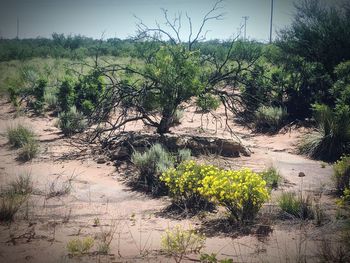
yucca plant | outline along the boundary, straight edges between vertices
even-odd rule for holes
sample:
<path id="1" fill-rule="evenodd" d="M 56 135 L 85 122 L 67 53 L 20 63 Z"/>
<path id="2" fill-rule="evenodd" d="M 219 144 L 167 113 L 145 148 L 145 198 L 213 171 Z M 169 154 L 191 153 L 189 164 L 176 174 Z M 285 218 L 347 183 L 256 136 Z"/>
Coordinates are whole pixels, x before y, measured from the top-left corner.
<path id="1" fill-rule="evenodd" d="M 342 154 L 350 152 L 350 107 L 347 105 L 339 106 L 332 110 L 328 105 L 314 105 L 314 118 L 318 124 L 318 128 L 303 138 L 299 146 L 299 150 L 301 154 L 305 154 L 312 158 L 327 161 L 334 161 L 339 159 Z"/>

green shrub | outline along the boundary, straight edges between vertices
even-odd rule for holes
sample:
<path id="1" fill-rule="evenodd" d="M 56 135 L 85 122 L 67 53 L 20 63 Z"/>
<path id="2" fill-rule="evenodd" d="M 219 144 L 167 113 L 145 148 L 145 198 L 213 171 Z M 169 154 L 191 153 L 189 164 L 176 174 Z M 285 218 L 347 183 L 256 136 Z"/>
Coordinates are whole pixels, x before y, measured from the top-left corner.
<path id="1" fill-rule="evenodd" d="M 206 112 L 215 111 L 220 105 L 220 100 L 216 97 L 210 94 L 205 94 L 203 95 L 198 97 L 196 103 L 197 108 L 202 112 Z"/>
<path id="2" fill-rule="evenodd" d="M 86 237 L 82 239 L 78 239 L 78 238 L 70 240 L 67 244 L 67 249 L 70 255 L 71 254 L 73 256 L 80 255 L 88 253 L 93 246 L 94 244 L 94 239 L 91 237 Z"/>
<path id="3" fill-rule="evenodd" d="M 175 168 L 171 168 L 164 172 L 160 178 L 160 179 L 169 189 L 169 193 L 174 203 L 181 206 L 191 209 L 205 208 L 204 205 L 208 203 L 206 199 L 200 194 L 199 190 L 202 186 L 202 181 L 209 171 L 203 170 L 208 166 L 196 164 L 194 161 L 188 161 L 182 163 Z M 213 172 L 217 172 L 220 170 L 214 166 L 210 166 Z"/>
<path id="4" fill-rule="evenodd" d="M 87 124 L 86 120 L 82 114 L 76 110 L 75 106 L 72 106 L 67 112 L 63 112 L 59 114 L 58 119 L 59 117 L 58 123 L 58 127 L 60 128 L 64 135 L 68 136 L 84 131 L 87 126 Z"/>
<path id="5" fill-rule="evenodd" d="M 250 220 L 254 219 L 263 203 L 269 198 L 269 194 L 266 188 L 266 183 L 260 176 L 249 169 L 245 168 L 235 171 L 218 169 L 213 166 L 204 166 L 201 172 L 205 173 L 205 176 L 202 181 L 202 186 L 198 189 L 200 194 L 217 204 L 224 206 L 230 214 L 231 218 L 240 221 Z"/>
<path id="6" fill-rule="evenodd" d="M 339 159 L 344 153 L 348 153 L 350 150 L 350 108 L 348 105 L 336 107 L 333 111 L 329 106 L 323 105 L 314 105 L 314 117 L 318 125 L 318 129 L 304 137 L 299 146 L 299 151 L 301 154 L 305 154 L 312 158 L 327 161 L 334 161 Z"/>
<path id="7" fill-rule="evenodd" d="M 135 166 L 139 169 L 140 173 L 140 177 L 138 179 L 139 182 L 144 182 L 145 185 L 151 188 L 152 192 L 156 194 L 160 192 L 165 188 L 162 182 L 159 181 L 159 175 L 166 170 L 174 165 L 174 159 L 172 155 L 164 148 L 159 144 L 155 144 L 144 153 L 136 152 L 133 153 L 131 159 Z"/>
<path id="8" fill-rule="evenodd" d="M 279 130 L 283 124 L 284 121 L 287 115 L 287 113 L 285 109 L 281 107 L 263 106 L 261 106 L 256 110 L 255 115 L 255 125 L 257 130 L 259 131 L 266 132 L 264 131 L 271 132 L 275 132 Z"/>
<path id="9" fill-rule="evenodd" d="M 266 188 L 266 182 L 257 174 L 248 169 L 244 169 L 235 171 L 220 169 L 212 165 L 197 164 L 193 161 L 188 161 L 180 164 L 177 168 L 171 168 L 162 174 L 161 179 L 169 189 L 169 192 L 175 203 L 179 203 L 189 207 L 199 204 L 203 204 L 203 200 L 210 201 L 223 206 L 229 211 L 231 218 L 239 221 L 250 220 L 254 218 L 258 212 L 261 206 L 268 198 L 269 194 Z"/>
<path id="10" fill-rule="evenodd" d="M 169 255 L 173 256 L 176 262 L 181 262 L 184 256 L 189 253 L 199 253 L 203 247 L 205 242 L 205 237 L 197 233 L 193 229 L 185 230 L 180 226 L 176 226 L 173 230 L 167 230 L 163 236 L 162 234 L 161 241 L 161 246 L 163 251 Z"/>
<path id="11" fill-rule="evenodd" d="M 39 145 L 37 141 L 37 140 L 34 139 L 29 141 L 25 144 L 24 144 L 22 148 L 21 148 L 18 156 L 20 160 L 24 161 L 28 161 L 36 157 L 39 152 Z"/>
<path id="12" fill-rule="evenodd" d="M 334 171 L 333 180 L 334 178 L 336 188 L 339 195 L 342 195 L 344 191 L 346 188 L 350 189 L 350 156 L 342 156 L 334 165 L 333 167 Z"/>
<path id="13" fill-rule="evenodd" d="M 340 198 L 340 200 L 338 200 L 337 204 L 342 207 L 344 207 L 348 205 L 350 205 L 350 188 L 345 188 Z"/>
<path id="14" fill-rule="evenodd" d="M 16 125 L 7 129 L 7 137 L 9 141 L 9 142 L 13 147 L 18 148 L 22 147 L 29 142 L 33 140 L 34 140 L 35 136 L 33 131 L 30 129 L 20 124 Z"/>
<path id="15" fill-rule="evenodd" d="M 295 193 L 291 192 L 285 192 L 279 197 L 278 202 L 278 204 L 282 211 L 297 218 L 304 219 L 313 219 L 314 217 L 314 212 L 312 206 L 312 201 L 310 197 L 311 196 L 304 197 L 301 195 L 297 196 Z"/>
<path id="16" fill-rule="evenodd" d="M 267 186 L 272 189 L 276 189 L 277 188 L 279 183 L 281 179 L 281 177 L 278 172 L 274 167 L 271 167 L 266 170 L 258 174 L 262 177 L 262 179 L 266 181 Z"/>
<path id="17" fill-rule="evenodd" d="M 74 82 L 72 78 L 66 77 L 61 84 L 59 88 L 58 97 L 58 103 L 62 112 L 68 112 L 74 104 L 75 96 Z"/>

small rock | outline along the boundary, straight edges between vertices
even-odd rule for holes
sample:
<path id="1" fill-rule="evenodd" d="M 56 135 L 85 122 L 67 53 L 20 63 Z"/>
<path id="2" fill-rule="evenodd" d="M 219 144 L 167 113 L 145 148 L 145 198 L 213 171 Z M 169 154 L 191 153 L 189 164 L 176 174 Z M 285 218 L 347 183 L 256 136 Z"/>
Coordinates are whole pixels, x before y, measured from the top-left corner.
<path id="1" fill-rule="evenodd" d="M 305 173 L 303 172 L 299 172 L 298 177 L 305 177 Z"/>
<path id="2" fill-rule="evenodd" d="M 104 157 L 100 157 L 96 160 L 97 164 L 101 164 L 106 163 L 106 159 Z"/>

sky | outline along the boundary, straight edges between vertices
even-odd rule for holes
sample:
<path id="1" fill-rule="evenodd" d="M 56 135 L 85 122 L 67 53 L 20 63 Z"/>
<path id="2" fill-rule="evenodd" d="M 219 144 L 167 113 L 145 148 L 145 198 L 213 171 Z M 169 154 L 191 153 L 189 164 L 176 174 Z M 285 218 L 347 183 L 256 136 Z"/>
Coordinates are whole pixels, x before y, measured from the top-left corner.
<path id="1" fill-rule="evenodd" d="M 211 9 L 216 0 L 0 0 L 0 37 L 5 38 L 15 38 L 17 33 L 17 17 L 19 21 L 19 38 L 51 37 L 52 32 L 76 35 L 77 34 L 100 39 L 103 33 L 103 38 L 111 38 L 115 37 L 123 39 L 134 36 L 136 31 L 137 17 L 150 27 L 154 26 L 157 21 L 160 25 L 164 26 L 163 14 L 161 8 L 167 9 L 170 19 L 178 12 L 182 12 L 182 39 L 187 36 L 189 28 L 186 13 L 191 17 L 194 31 L 198 28 L 205 13 Z M 223 13 L 223 20 L 209 21 L 204 29 L 210 30 L 207 34 L 207 39 L 230 39 L 243 24 L 243 16 L 249 17 L 246 23 L 246 35 L 248 39 L 266 42 L 269 38 L 270 16 L 271 0 L 225 0 L 216 14 Z M 273 33 L 273 37 L 276 37 L 276 31 L 290 25 L 294 12 L 293 1 L 283 0 L 274 0 Z"/>

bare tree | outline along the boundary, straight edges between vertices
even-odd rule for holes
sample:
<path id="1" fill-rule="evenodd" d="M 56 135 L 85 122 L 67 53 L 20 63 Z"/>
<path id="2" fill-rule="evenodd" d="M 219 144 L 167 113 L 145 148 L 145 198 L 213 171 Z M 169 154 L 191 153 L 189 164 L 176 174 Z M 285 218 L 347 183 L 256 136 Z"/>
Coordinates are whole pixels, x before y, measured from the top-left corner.
<path id="1" fill-rule="evenodd" d="M 238 83 L 244 83 L 244 72 L 250 69 L 258 57 L 257 53 L 241 44 L 236 43 L 239 34 L 223 47 L 224 56 L 219 56 L 214 52 L 204 55 L 200 51 L 199 46 L 206 36 L 205 28 L 208 21 L 223 19 L 223 14 L 221 12 L 223 0 L 218 0 L 204 16 L 199 26 L 198 31 L 194 32 L 191 17 L 186 13 L 187 25 L 189 29 L 189 34 L 185 42 L 181 37 L 183 24 L 181 12 L 172 19 L 169 18 L 168 11 L 163 9 L 165 24 L 163 28 L 157 21 L 155 27 L 149 27 L 139 19 L 135 41 L 143 41 L 143 43 L 156 43 L 156 48 L 144 60 L 140 65 L 108 64 L 102 67 L 95 65 L 108 82 L 105 93 L 102 97 L 90 121 L 97 125 L 92 134 L 91 140 L 98 138 L 110 139 L 123 128 L 127 123 L 141 120 L 145 125 L 155 127 L 159 134 L 167 133 L 172 124 L 174 114 L 180 105 L 195 96 L 209 93 L 218 97 L 225 107 L 227 127 L 228 125 L 228 112 L 235 112 L 242 106 L 240 96 L 237 90 Z"/>

